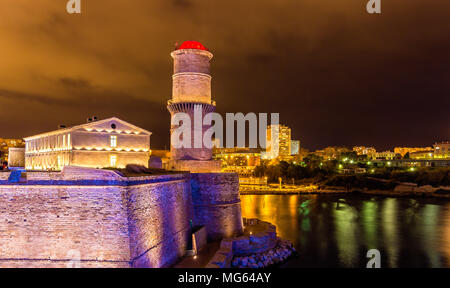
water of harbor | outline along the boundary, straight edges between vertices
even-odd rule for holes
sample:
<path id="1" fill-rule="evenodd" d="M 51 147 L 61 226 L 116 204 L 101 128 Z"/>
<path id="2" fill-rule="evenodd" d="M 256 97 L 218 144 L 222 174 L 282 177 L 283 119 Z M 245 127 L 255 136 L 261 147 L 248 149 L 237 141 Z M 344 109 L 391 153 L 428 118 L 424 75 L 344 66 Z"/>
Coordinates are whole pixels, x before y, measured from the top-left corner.
<path id="1" fill-rule="evenodd" d="M 273 223 L 277 226 L 278 235 L 293 242 L 299 253 L 298 257 L 287 262 L 283 267 L 366 267 L 368 260 L 366 254 L 369 249 L 378 249 L 381 254 L 381 267 L 450 267 L 450 201 L 442 199 L 422 198 L 390 198 L 359 195 L 339 196 L 315 195 L 241 195 L 243 217 L 250 218 L 256 218 Z"/>

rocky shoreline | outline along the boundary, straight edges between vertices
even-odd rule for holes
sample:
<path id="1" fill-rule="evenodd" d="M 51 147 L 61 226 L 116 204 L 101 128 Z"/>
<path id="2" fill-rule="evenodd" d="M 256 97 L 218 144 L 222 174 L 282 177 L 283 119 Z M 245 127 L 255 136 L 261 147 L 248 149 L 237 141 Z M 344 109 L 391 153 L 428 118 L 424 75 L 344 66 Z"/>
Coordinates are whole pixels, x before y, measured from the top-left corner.
<path id="1" fill-rule="evenodd" d="M 300 194 L 305 195 L 326 194 L 345 194 L 352 193 L 352 190 L 346 190 L 345 188 L 341 188 L 339 189 L 319 189 L 314 191 L 292 190 L 284 191 L 286 190 L 273 190 L 269 189 L 265 190 L 240 190 L 240 194 L 243 195 L 298 195 Z"/>
<path id="2" fill-rule="evenodd" d="M 450 199 L 450 187 L 442 187 L 436 188 L 428 185 L 424 186 L 417 186 L 417 184 L 409 183 L 403 183 L 396 186 L 395 190 L 368 190 L 370 189 L 355 190 L 352 192 L 357 193 L 372 195 L 388 196 L 397 197 L 422 197 L 441 198 Z"/>
<path id="3" fill-rule="evenodd" d="M 242 256 L 234 257 L 231 263 L 231 268 L 266 268 L 272 266 L 281 264 L 285 262 L 289 258 L 295 255 L 296 251 L 293 245 L 290 241 L 286 240 L 279 239 L 277 246 L 265 252 L 246 256 Z"/>
<path id="4" fill-rule="evenodd" d="M 365 188 L 362 189 L 357 187 L 322 187 L 314 191 L 305 191 L 301 189 L 297 190 L 290 189 L 290 190 L 269 189 L 253 190 L 241 189 L 240 194 L 243 195 L 315 195 L 346 194 L 363 194 L 398 197 L 423 197 L 446 198 L 450 198 L 450 187 L 446 186 L 437 187 L 433 187 L 429 185 L 419 186 L 414 183 L 400 183 L 392 190 L 369 189 Z"/>

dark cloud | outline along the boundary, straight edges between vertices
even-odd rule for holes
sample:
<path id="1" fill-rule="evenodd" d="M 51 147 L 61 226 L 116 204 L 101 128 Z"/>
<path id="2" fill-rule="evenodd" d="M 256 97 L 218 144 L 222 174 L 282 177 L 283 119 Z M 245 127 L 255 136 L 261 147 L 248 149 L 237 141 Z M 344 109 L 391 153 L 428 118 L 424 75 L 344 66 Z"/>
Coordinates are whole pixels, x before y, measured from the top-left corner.
<path id="1" fill-rule="evenodd" d="M 172 0 L 174 5 L 178 7 L 187 8 L 191 7 L 193 5 L 192 1 L 188 0 Z"/>
<path id="2" fill-rule="evenodd" d="M 383 14 L 371 16 L 365 12 L 366 1 L 304 0 L 249 0 L 245 1 L 177 0 L 83 1 L 83 15 L 68 15 L 65 11 L 65 1 L 43 0 L 39 1 L 17 0 L 2 0 L 6 3 L 0 13 L 0 56 L 0 105 L 4 108 L 1 115 L 0 137 L 21 137 L 51 129 L 61 123 L 76 124 L 93 115 L 102 117 L 117 116 L 153 131 L 152 146 L 161 147 L 168 144 L 169 115 L 165 103 L 171 96 L 171 59 L 169 54 L 175 43 L 185 40 L 199 40 L 213 52 L 213 97 L 218 102 L 218 112 L 280 112 L 281 121 L 292 127 L 294 137 L 300 139 L 306 147 L 314 149 L 329 145 L 373 144 L 380 150 L 399 145 L 431 145 L 434 141 L 449 140 L 449 107 L 450 23 L 448 19 L 450 1 L 396 0 L 383 1 Z"/>
<path id="3" fill-rule="evenodd" d="M 57 80 L 62 84 L 62 85 L 68 88 L 72 88 L 81 89 L 91 88 L 91 84 L 88 80 L 84 79 L 76 79 L 68 78 L 64 77 Z"/>

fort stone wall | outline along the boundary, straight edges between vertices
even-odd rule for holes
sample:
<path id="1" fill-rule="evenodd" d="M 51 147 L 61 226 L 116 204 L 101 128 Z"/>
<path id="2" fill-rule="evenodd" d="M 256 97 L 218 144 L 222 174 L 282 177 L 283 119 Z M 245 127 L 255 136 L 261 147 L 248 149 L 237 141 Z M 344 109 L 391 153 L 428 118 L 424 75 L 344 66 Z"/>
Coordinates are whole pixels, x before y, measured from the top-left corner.
<path id="1" fill-rule="evenodd" d="M 241 234 L 243 230 L 243 226 L 241 214 L 241 205 L 239 192 L 238 177 L 237 173 L 193 173 L 191 176 L 191 184 L 194 213 L 194 217 L 196 225 L 205 225 L 208 233 L 208 240 L 216 240 L 225 237 L 230 237 Z"/>
<path id="2" fill-rule="evenodd" d="M 193 218 L 192 203 L 190 191 L 190 183 L 189 174 L 184 175 L 170 176 L 160 176 L 157 183 L 148 183 L 130 186 L 128 190 L 128 218 L 130 238 L 131 263 L 132 267 L 164 267 L 172 264 L 185 254 L 190 235 L 190 222 Z M 137 181 L 133 177 L 130 181 Z"/>
<path id="3" fill-rule="evenodd" d="M 124 187 L 104 186 L 71 186 L 49 185 L 0 185 L 0 267 L 65 267 L 73 264 L 79 258 L 81 267 L 128 267 L 130 258 L 126 201 Z"/>
<path id="4" fill-rule="evenodd" d="M 191 232 L 191 219 L 193 225 L 205 225 L 209 239 L 217 239 L 242 233 L 242 224 L 237 175 L 228 173 L 198 174 L 185 173 L 156 176 L 134 177 L 124 177 L 113 171 L 74 167 L 65 167 L 62 172 L 28 172 L 17 184 L 9 181 L 10 172 L 0 172 L 0 267 L 164 267 L 172 265 L 186 252 Z"/>

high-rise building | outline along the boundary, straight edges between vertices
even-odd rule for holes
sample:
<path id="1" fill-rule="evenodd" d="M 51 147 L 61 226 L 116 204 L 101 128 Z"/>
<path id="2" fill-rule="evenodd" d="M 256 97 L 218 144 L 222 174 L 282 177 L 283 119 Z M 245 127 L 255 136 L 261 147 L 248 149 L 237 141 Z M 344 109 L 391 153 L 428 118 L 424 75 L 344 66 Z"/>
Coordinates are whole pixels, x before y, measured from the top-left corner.
<path id="1" fill-rule="evenodd" d="M 291 157 L 291 129 L 284 125 L 278 124 L 276 125 L 269 125 L 266 132 L 267 136 L 267 146 L 266 150 L 268 158 L 272 159 L 277 158 L 281 160 L 285 160 Z"/>

